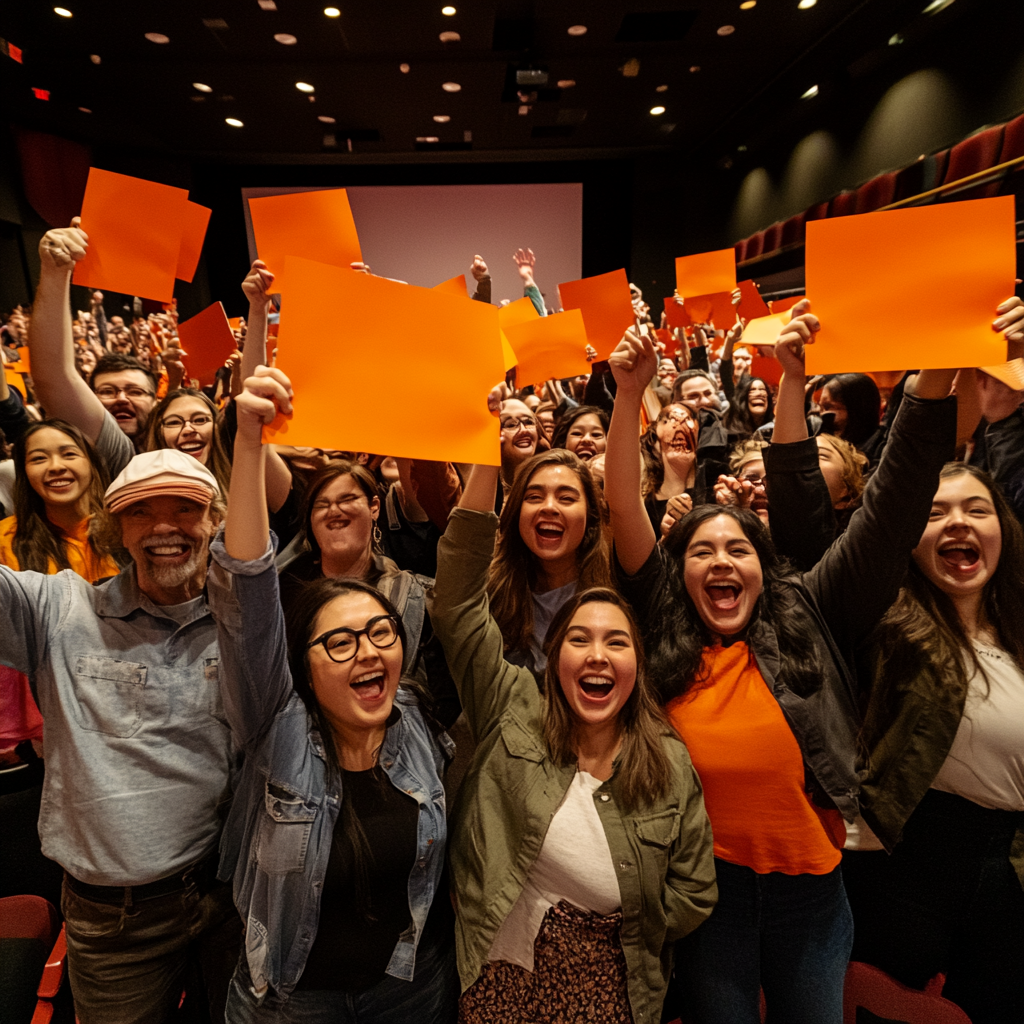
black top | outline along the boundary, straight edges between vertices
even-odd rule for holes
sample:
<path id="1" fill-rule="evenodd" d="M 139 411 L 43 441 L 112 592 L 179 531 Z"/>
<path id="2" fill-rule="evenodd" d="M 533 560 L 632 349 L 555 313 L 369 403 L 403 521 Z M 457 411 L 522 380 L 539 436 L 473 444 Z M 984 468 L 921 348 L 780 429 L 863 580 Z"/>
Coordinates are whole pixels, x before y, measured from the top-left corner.
<path id="1" fill-rule="evenodd" d="M 359 884 L 353 837 L 346 833 L 344 812 L 338 816 L 321 898 L 318 931 L 297 988 L 360 992 L 382 981 L 401 933 L 411 926 L 408 892 L 409 880 L 416 857 L 419 806 L 414 799 L 395 788 L 380 767 L 360 772 L 342 771 L 343 800 L 350 803 L 353 818 L 364 833 L 365 888 Z M 444 900 L 448 895 L 439 890 L 437 899 Z"/>

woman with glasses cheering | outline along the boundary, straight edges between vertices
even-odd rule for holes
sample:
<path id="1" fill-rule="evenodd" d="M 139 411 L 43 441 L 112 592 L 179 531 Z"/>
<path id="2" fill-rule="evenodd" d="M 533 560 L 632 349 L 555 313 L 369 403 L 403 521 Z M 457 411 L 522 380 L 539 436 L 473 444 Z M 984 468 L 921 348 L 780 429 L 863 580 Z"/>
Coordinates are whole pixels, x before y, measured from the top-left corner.
<path id="1" fill-rule="evenodd" d="M 442 778 L 451 745 L 418 686 L 403 675 L 405 628 L 393 603 L 359 579 L 323 577 L 299 591 L 289 609 L 286 637 L 264 496 L 265 450 L 261 443 L 261 425 L 291 408 L 291 389 L 282 372 L 260 367 L 240 396 L 229 524 L 214 546 L 208 598 L 219 629 L 222 692 L 233 735 L 246 756 L 224 835 L 222 871 L 233 871 L 235 900 L 246 926 L 246 943 L 229 992 L 226 1019 L 229 1024 L 293 1021 L 450 1024 L 455 1018 L 457 993 L 453 941 L 453 917 L 445 880 L 446 808 Z"/>

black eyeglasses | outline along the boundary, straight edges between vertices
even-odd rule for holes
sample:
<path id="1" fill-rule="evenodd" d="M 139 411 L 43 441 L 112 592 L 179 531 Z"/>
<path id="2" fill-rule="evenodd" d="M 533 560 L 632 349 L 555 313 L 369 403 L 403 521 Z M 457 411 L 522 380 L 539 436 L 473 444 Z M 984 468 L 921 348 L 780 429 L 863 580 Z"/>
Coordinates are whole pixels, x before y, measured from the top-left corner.
<path id="1" fill-rule="evenodd" d="M 387 614 L 371 618 L 364 629 L 358 630 L 342 627 L 326 632 L 307 644 L 307 650 L 322 644 L 329 657 L 337 663 L 344 663 L 355 657 L 358 649 L 360 636 L 366 635 L 371 644 L 378 649 L 387 649 L 393 646 L 398 637 L 398 633 L 396 620 Z"/>

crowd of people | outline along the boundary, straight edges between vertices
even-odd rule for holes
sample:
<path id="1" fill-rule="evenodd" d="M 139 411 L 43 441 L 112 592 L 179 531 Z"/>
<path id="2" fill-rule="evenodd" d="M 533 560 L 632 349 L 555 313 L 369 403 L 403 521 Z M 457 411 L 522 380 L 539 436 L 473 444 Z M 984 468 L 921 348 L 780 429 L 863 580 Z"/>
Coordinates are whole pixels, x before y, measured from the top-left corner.
<path id="1" fill-rule="evenodd" d="M 782 1024 L 841 1024 L 844 974 L 852 957 L 920 990 L 936 975 L 975 1024 L 1024 1023 L 1024 411 L 1024 301 L 1009 297 L 992 315 L 1007 343 L 1008 367 L 909 370 L 892 388 L 864 373 L 807 379 L 804 354 L 822 326 L 805 298 L 770 351 L 745 348 L 743 320 L 667 332 L 632 285 L 635 322 L 608 360 L 576 379 L 497 382 L 488 396 L 501 466 L 463 466 L 376 453 L 266 445 L 262 427 L 304 402 L 273 357 L 274 269 L 257 260 L 241 285 L 250 307 L 215 386 L 189 380 L 172 309 L 130 322 L 106 314 L 101 293 L 72 319 L 69 280 L 89 241 L 77 224 L 42 237 L 40 282 L 31 308 L 12 311 L 3 328 L 4 363 L 31 356 L 23 394 L 0 376 L 0 757 L 41 766 L 38 837 L 24 861 L 59 865 L 71 988 L 80 1024 L 175 1021 L 182 995 L 211 1022 L 558 1024 L 562 1022 L 733 1024 Z M 513 256 L 539 314 L 549 313 L 530 249 Z M 489 268 L 479 255 L 470 267 L 478 301 L 491 301 Z M 781 384 L 751 374 L 755 354 L 781 363 Z"/>

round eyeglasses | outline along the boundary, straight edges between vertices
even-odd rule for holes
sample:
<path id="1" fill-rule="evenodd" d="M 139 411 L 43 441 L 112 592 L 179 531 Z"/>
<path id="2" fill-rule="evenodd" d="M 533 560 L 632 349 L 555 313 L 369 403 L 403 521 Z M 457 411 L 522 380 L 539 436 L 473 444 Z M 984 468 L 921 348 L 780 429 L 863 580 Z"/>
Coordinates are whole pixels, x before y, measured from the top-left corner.
<path id="1" fill-rule="evenodd" d="M 318 645 L 323 646 L 328 656 L 337 663 L 344 663 L 354 658 L 358 650 L 360 637 L 365 635 L 372 645 L 379 649 L 387 649 L 393 646 L 398 637 L 397 623 L 394 618 L 388 615 L 381 615 L 370 619 L 364 629 L 358 630 L 342 627 L 328 631 L 307 644 L 307 651 Z"/>

